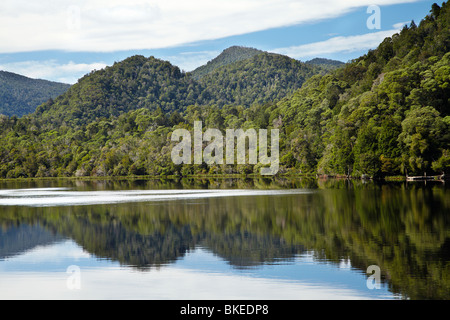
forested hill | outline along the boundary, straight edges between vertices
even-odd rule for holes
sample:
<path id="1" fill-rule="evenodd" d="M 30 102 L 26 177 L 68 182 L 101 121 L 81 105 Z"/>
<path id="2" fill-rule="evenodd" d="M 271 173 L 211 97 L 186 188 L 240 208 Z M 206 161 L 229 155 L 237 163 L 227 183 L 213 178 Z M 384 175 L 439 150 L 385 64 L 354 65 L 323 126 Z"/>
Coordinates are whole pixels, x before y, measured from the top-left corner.
<path id="1" fill-rule="evenodd" d="M 329 59 L 323 58 L 315 58 L 305 62 L 307 64 L 319 66 L 327 70 L 331 70 L 336 69 L 344 65 L 346 63 L 336 60 Z"/>
<path id="2" fill-rule="evenodd" d="M 199 81 L 202 86 L 206 88 L 207 96 L 212 98 L 205 104 L 222 106 L 229 104 L 249 106 L 256 104 L 260 105 L 269 102 L 275 101 L 290 95 L 300 88 L 307 79 L 316 74 L 325 73 L 323 69 L 317 66 L 309 65 L 283 55 L 263 52 L 254 56 L 251 58 L 228 64 L 218 68 L 203 76 Z"/>
<path id="3" fill-rule="evenodd" d="M 54 98 L 65 92 L 71 86 L 68 84 L 37 79 L 33 79 L 14 73 L 4 71 L 0 71 L 0 113 L 9 116 L 13 116 L 14 115 L 19 117 L 34 112 L 37 106 L 51 98 Z"/>
<path id="4" fill-rule="evenodd" d="M 195 104 L 202 100 L 201 94 L 203 89 L 199 84 L 168 62 L 152 57 L 147 58 L 143 56 L 137 55 L 116 63 L 109 67 L 89 73 L 80 79 L 64 94 L 51 101 L 43 104 L 37 108 L 35 117 L 57 124 L 64 122 L 77 126 L 101 118 L 114 117 L 132 110 L 143 108 L 151 110 L 161 109 L 166 112 L 181 110 L 188 105 Z"/>
<path id="5" fill-rule="evenodd" d="M 430 11 L 418 25 L 413 21 L 397 34 L 387 38 L 374 50 L 328 73 L 319 68 L 317 75 L 312 68 L 318 68 L 282 56 L 265 53 L 220 67 L 197 81 L 170 64 L 152 57 L 135 56 L 84 77 L 61 96 L 40 106 L 35 114 L 19 118 L 0 116 L 0 177 L 102 176 L 220 174 L 259 174 L 261 165 L 207 165 L 175 165 L 171 159 L 171 151 L 175 143 L 169 138 L 175 128 L 193 129 L 194 121 L 202 121 L 204 128 L 217 128 L 224 131 L 229 128 L 276 128 L 280 130 L 280 174 L 316 173 L 320 174 L 382 177 L 396 175 L 450 174 L 450 10 L 447 2 L 441 5 L 433 4 Z M 285 98 L 275 95 L 283 89 Z M 294 87 L 302 83 L 301 88 L 294 91 Z"/>
<path id="6" fill-rule="evenodd" d="M 217 68 L 254 57 L 256 55 L 263 53 L 263 51 L 254 48 L 250 48 L 241 46 L 233 46 L 224 50 L 221 54 L 210 61 L 205 65 L 199 67 L 192 71 L 191 74 L 193 78 L 198 80 L 205 75 L 210 73 L 217 69 Z"/>
<path id="7" fill-rule="evenodd" d="M 402 174 L 432 174 L 450 173 L 450 12 L 448 3 L 443 2 L 442 7 L 434 3 L 430 12 L 418 25 L 413 21 L 398 33 L 384 40 L 377 48 L 339 69 L 322 77 L 312 77 L 293 97 L 280 102 L 272 112 L 272 118 L 280 117 L 283 121 L 286 145 L 284 160 L 286 166 L 302 172 L 314 171 L 324 174 L 341 174 L 379 176 Z"/>
<path id="8" fill-rule="evenodd" d="M 107 118 L 141 108 L 152 110 L 161 109 L 164 113 L 183 112 L 188 105 L 214 105 L 221 107 L 228 104 L 248 106 L 272 101 L 282 98 L 300 88 L 307 78 L 324 71 L 320 67 L 307 65 L 285 56 L 265 53 L 260 53 L 248 59 L 230 63 L 212 71 L 197 81 L 188 73 L 181 72 L 179 68 L 165 61 L 153 57 L 133 56 L 104 69 L 92 72 L 82 78 L 64 94 L 40 106 L 37 110 L 35 116 L 57 125 L 64 122 L 76 125 L 102 118 Z"/>

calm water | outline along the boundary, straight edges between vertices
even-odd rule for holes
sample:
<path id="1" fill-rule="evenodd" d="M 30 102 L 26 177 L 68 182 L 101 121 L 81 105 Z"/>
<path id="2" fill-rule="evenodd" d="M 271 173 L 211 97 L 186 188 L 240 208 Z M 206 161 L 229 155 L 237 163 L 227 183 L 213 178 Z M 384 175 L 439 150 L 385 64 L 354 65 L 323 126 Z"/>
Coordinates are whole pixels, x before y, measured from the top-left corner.
<path id="1" fill-rule="evenodd" d="M 289 300 L 312 299 L 450 299 L 450 189 L 443 183 L 402 183 L 380 184 L 344 181 L 290 180 L 259 180 L 153 181 L 68 181 L 0 182 L 0 299 L 278 299 Z"/>

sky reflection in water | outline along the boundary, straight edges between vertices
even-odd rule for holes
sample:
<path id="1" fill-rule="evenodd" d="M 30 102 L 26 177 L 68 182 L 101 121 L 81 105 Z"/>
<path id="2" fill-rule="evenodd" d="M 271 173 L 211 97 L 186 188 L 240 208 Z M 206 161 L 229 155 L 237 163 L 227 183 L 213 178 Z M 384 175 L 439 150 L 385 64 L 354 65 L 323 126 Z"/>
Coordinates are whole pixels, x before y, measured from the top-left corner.
<path id="1" fill-rule="evenodd" d="M 36 186 L 1 185 L 0 191 L 0 299 L 275 299 L 290 300 L 313 299 L 448 299 L 449 285 L 443 276 L 450 265 L 449 190 L 441 184 L 413 185 L 395 184 L 383 185 L 342 182 L 326 187 L 317 182 L 310 184 L 289 184 L 287 188 L 257 187 L 246 182 L 234 187 L 217 188 L 164 185 L 156 188 L 145 183 L 108 187 L 108 183 L 100 185 L 77 185 L 60 183 Z M 369 275 L 366 271 L 369 265 L 378 265 L 382 273 L 381 289 L 369 289 L 366 282 Z M 80 289 L 70 289 L 67 284 L 73 274 L 66 272 L 71 265 L 79 268 Z"/>
<path id="2" fill-rule="evenodd" d="M 296 257 L 293 261 L 242 269 L 233 268 L 225 261 L 205 249 L 200 247 L 188 253 L 174 263 L 143 271 L 137 270 L 106 259 L 99 259 L 85 251 L 71 240 L 50 245 L 37 247 L 22 254 L 0 261 L 0 299 L 207 299 L 276 299 L 288 300 L 311 299 L 389 299 L 394 297 L 384 286 L 378 290 L 369 290 L 366 286 L 366 276 L 347 267 L 342 268 L 324 263 L 316 263 L 310 254 Z M 67 268 L 74 265 L 80 268 L 80 288 L 72 288 L 66 284 L 72 274 L 67 273 Z"/>

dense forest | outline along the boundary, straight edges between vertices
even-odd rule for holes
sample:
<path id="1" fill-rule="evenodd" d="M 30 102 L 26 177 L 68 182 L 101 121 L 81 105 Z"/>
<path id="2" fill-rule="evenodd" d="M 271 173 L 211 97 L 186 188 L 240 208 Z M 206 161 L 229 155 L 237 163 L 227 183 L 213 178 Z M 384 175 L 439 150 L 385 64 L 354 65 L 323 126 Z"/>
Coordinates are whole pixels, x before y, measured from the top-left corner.
<path id="1" fill-rule="evenodd" d="M 348 174 L 376 176 L 406 174 L 443 173 L 450 168 L 450 23 L 449 4 L 443 3 L 442 7 L 434 4 L 431 11 L 417 26 L 413 20 L 410 26 L 405 26 L 400 33 L 384 40 L 378 48 L 325 76 L 312 78 L 291 98 L 286 99 L 270 109 L 273 119 L 278 114 L 285 124 L 285 165 L 305 172 L 316 171 L 325 174 Z"/>
<path id="2" fill-rule="evenodd" d="M 262 52 L 244 59 L 213 68 L 196 80 L 169 63 L 152 57 L 135 56 L 84 76 L 64 94 L 39 106 L 35 113 L 21 118 L 0 116 L 0 177 L 99 176 L 220 174 L 259 174 L 259 165 L 174 165 L 170 156 L 172 147 L 171 134 L 176 127 L 192 130 L 194 121 L 203 121 L 203 128 L 243 128 L 276 128 L 280 130 L 280 174 L 315 174 L 363 176 L 378 178 L 395 175 L 442 174 L 450 169 L 450 13 L 448 3 L 433 4 L 430 12 L 418 25 L 413 21 L 398 33 L 385 39 L 377 48 L 358 58 L 332 70 L 294 60 L 284 56 Z"/>
<path id="3" fill-rule="evenodd" d="M 4 71 L 0 71 L 0 113 L 9 116 L 13 116 L 14 115 L 18 117 L 34 112 L 37 107 L 41 104 L 52 98 L 55 98 L 65 92 L 71 85 L 62 83 L 38 79 L 33 79 L 13 73 Z"/>
<path id="4" fill-rule="evenodd" d="M 307 64 L 320 66 L 322 68 L 326 70 L 333 70 L 344 65 L 344 63 L 340 61 L 330 59 L 322 58 L 315 58 L 304 62 Z"/>
<path id="5" fill-rule="evenodd" d="M 305 80 L 316 74 L 324 72 L 315 65 L 309 65 L 279 54 L 261 53 L 251 58 L 230 64 L 224 67 L 219 67 L 200 78 L 199 82 L 206 88 L 207 96 L 212 98 L 202 105 L 216 105 L 220 107 L 228 104 L 245 106 L 260 105 L 269 102 L 273 102 L 290 95 L 297 89 L 301 87 Z"/>

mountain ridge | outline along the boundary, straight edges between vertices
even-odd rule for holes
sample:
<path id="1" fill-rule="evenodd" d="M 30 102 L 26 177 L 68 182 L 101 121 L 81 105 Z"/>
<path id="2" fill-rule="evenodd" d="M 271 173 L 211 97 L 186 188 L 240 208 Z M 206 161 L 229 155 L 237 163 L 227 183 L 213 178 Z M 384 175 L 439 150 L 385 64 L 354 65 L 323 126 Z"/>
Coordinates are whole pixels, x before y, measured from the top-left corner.
<path id="1" fill-rule="evenodd" d="M 141 55 L 135 55 L 106 68 L 92 72 L 84 76 L 65 93 L 58 97 L 41 105 L 36 109 L 35 117 L 50 117 L 54 123 L 61 123 L 66 120 L 79 124 L 83 121 L 118 116 L 122 113 L 141 108 L 152 110 L 161 109 L 163 113 L 182 112 L 190 105 L 212 105 L 223 106 L 240 104 L 246 106 L 274 101 L 292 93 L 299 88 L 308 77 L 323 71 L 320 67 L 309 65 L 283 55 L 268 53 L 250 48 L 250 58 L 244 59 L 241 54 L 237 62 L 229 60 L 222 65 L 212 69 L 198 80 L 194 79 L 191 73 L 185 73 L 169 62 L 152 56 L 148 58 Z M 232 47 L 228 52 L 236 51 L 237 47 Z"/>
<path id="2" fill-rule="evenodd" d="M 306 64 L 310 64 L 319 66 L 327 70 L 333 70 L 342 66 L 346 64 L 345 63 L 341 61 L 332 59 L 324 58 L 314 58 L 305 62 Z"/>
<path id="3" fill-rule="evenodd" d="M 228 103 L 249 106 L 255 104 L 262 104 L 275 101 L 294 93 L 298 89 L 302 86 L 306 79 L 316 74 L 325 72 L 320 66 L 309 65 L 297 60 L 281 54 L 265 52 L 261 52 L 254 55 L 250 58 L 228 63 L 213 70 L 206 74 L 198 80 L 210 93 L 215 95 L 220 101 L 226 101 L 218 105 L 224 105 Z"/>
<path id="4" fill-rule="evenodd" d="M 264 53 L 264 51 L 254 48 L 242 46 L 232 46 L 225 49 L 217 56 L 203 65 L 197 68 L 190 72 L 194 79 L 198 80 L 205 75 L 210 73 L 216 69 L 222 66 L 228 65 L 233 63 L 251 58 L 261 53 Z"/>
<path id="5" fill-rule="evenodd" d="M 218 90 L 215 84 L 213 90 L 206 88 L 215 82 L 220 68 L 227 68 L 228 72 L 236 73 L 240 68 L 245 69 L 248 73 L 249 69 L 245 62 L 262 54 L 268 56 L 281 58 L 295 63 L 297 69 L 303 62 L 284 56 L 249 47 L 239 46 L 232 46 L 225 49 L 216 57 L 207 63 L 188 73 L 181 72 L 177 66 L 158 58 L 139 55 L 129 57 L 103 69 L 90 72 L 79 79 L 77 83 L 90 82 L 89 77 L 97 77 L 99 73 L 104 73 L 112 68 L 120 68 L 120 64 L 132 65 L 134 63 L 145 65 L 151 61 L 161 63 L 161 68 L 157 67 L 153 72 L 159 72 L 164 69 L 168 72 L 167 78 L 161 81 L 168 81 L 168 88 L 161 88 L 157 82 L 153 97 L 146 97 L 147 93 L 140 93 L 140 100 L 132 99 L 127 104 L 134 104 L 136 108 L 147 107 L 151 104 L 157 104 L 157 100 L 161 102 L 160 106 L 164 111 L 179 110 L 190 104 L 219 104 L 219 105 L 239 103 L 250 105 L 256 95 L 249 96 L 243 99 L 231 95 L 230 91 L 234 90 L 236 84 L 232 83 L 229 88 L 225 88 L 226 94 L 222 94 L 221 98 L 216 99 L 213 91 Z M 4 106 L 0 106 L 0 112 L 8 116 L 21 116 L 35 112 L 41 113 L 56 101 L 62 100 L 59 96 L 67 92 L 71 85 L 40 79 L 33 79 L 17 74 L 4 72 L 10 75 L 11 81 L 15 85 L 0 82 L 0 96 L 5 101 Z M 316 69 L 303 78 L 300 83 L 292 76 L 284 83 L 278 98 L 299 88 L 304 80 L 313 73 L 319 73 L 321 70 Z M 95 85 L 98 91 L 105 93 L 116 84 L 109 79 L 104 79 Z M 96 115 L 102 117 L 119 114 L 123 106 L 118 106 L 110 106 L 108 112 L 95 111 Z M 328 66 L 332 60 L 320 64 L 312 62 L 306 62 L 305 64 L 323 69 L 322 73 L 333 68 Z M 37 94 L 29 84 L 33 81 L 40 84 L 40 89 Z M 180 95 L 178 87 L 183 91 L 187 88 L 193 89 L 188 92 L 186 97 Z M 28 84 L 26 88 L 18 89 L 17 80 Z M 29 96 L 29 91 L 36 96 L 32 103 L 24 98 Z M 254 101 L 258 103 L 264 103 L 270 101 L 263 96 Z M 10 108 L 12 91 L 17 102 Z M 43 86 L 56 88 L 42 97 L 48 90 L 42 89 Z M 138 79 L 143 87 L 147 81 L 149 77 Z M 94 99 L 98 105 L 91 107 L 98 109 L 102 105 L 98 98 Z M 293 82 L 293 87 L 288 89 L 289 92 L 285 92 L 285 87 L 290 87 Z M 131 89 L 126 86 L 115 90 Z M 85 89 L 84 95 L 92 95 Z M 74 115 L 80 115 L 79 111 L 74 111 Z M 139 73 L 139 66 L 137 66 L 135 72 Z M 247 74 L 243 74 L 243 78 L 249 78 Z M 253 90 L 263 90 L 260 86 Z M 251 77 L 258 76 L 255 71 Z M 198 83 L 193 84 L 190 77 Z M 83 103 L 78 101 L 78 105 L 82 107 Z M 265 70 L 258 70 L 265 74 Z M 205 76 L 208 80 L 202 80 Z M 220 92 L 224 88 L 218 88 Z M 129 76 L 123 73 L 122 76 Z M 133 95 L 135 90 L 131 90 Z"/>

